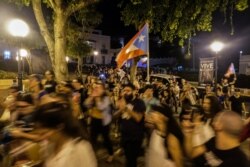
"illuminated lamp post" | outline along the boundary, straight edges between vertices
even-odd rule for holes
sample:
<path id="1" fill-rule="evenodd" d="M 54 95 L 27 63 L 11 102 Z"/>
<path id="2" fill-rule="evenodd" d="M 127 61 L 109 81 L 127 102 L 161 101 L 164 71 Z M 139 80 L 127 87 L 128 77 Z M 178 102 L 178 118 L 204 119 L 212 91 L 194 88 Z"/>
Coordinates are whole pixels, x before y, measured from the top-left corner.
<path id="1" fill-rule="evenodd" d="M 29 63 L 27 57 L 28 57 L 28 53 L 26 49 L 21 49 L 20 48 L 19 53 L 21 57 L 22 65 L 22 71 L 24 74 L 25 71 L 25 67 L 24 65 L 25 61 L 24 63 L 25 59 L 26 59 L 29 65 Z"/>
<path id="2" fill-rule="evenodd" d="M 214 41 L 210 46 L 211 50 L 215 52 L 215 69 L 216 67 L 215 72 L 215 87 L 214 87 L 216 91 L 217 83 L 218 83 L 217 79 L 218 75 L 217 77 L 218 73 L 217 75 L 218 71 L 218 53 L 224 48 L 224 44 L 223 43 L 218 41 Z"/>
<path id="3" fill-rule="evenodd" d="M 96 63 L 95 59 L 96 61 L 96 56 L 100 55 L 98 54 L 100 53 L 96 50 L 94 50 L 93 53 L 94 57 L 93 58 L 93 63 Z"/>
<path id="4" fill-rule="evenodd" d="M 8 25 L 8 30 L 11 35 L 20 39 L 25 37 L 27 36 L 29 32 L 29 28 L 27 24 L 22 20 L 18 19 L 13 19 L 15 20 L 11 20 Z M 18 84 L 19 90 L 22 90 L 22 77 L 23 79 L 22 72 L 21 62 L 20 59 L 21 61 L 21 56 L 20 52 L 17 52 L 17 59 L 19 60 L 18 63 Z"/>

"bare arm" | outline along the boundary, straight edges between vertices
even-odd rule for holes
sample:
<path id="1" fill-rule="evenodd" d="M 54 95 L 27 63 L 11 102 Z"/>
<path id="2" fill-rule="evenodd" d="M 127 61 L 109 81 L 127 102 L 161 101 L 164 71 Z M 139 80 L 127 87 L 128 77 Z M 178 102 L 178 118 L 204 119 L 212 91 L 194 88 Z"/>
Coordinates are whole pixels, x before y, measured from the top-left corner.
<path id="1" fill-rule="evenodd" d="M 40 135 L 35 133 L 27 133 L 22 131 L 18 129 L 17 129 L 10 131 L 11 136 L 15 138 L 22 138 L 35 141 L 36 142 L 40 141 L 44 138 Z"/>
<path id="2" fill-rule="evenodd" d="M 191 122 L 189 121 L 184 121 L 183 120 L 182 125 L 184 136 L 184 148 L 186 155 L 190 158 L 194 158 L 202 154 L 206 151 L 206 149 L 204 145 L 199 145 L 201 146 L 194 147 L 192 143 L 193 133 L 193 126 Z"/>
<path id="3" fill-rule="evenodd" d="M 124 112 L 121 110 L 116 111 L 113 115 L 114 120 L 115 119 L 119 118 L 122 114 Z"/>
<path id="4" fill-rule="evenodd" d="M 176 165 L 176 167 L 181 167 L 185 166 L 183 164 L 183 156 L 181 146 L 178 140 L 174 135 L 170 134 L 169 134 L 167 138 L 168 146 L 169 153 L 170 153 Z"/>
<path id="5" fill-rule="evenodd" d="M 84 101 L 84 105 L 88 108 L 90 108 L 92 106 L 94 98 L 91 96 L 90 96 Z"/>
<path id="6" fill-rule="evenodd" d="M 244 101 L 243 103 L 242 101 L 242 108 L 243 112 L 246 112 L 247 111 L 245 105 Z"/>

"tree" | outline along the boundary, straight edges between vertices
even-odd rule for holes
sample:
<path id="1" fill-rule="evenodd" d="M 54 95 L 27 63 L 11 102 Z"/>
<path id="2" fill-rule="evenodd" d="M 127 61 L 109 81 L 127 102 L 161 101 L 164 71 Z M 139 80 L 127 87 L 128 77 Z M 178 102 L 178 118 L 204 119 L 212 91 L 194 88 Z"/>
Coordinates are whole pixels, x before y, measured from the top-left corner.
<path id="1" fill-rule="evenodd" d="M 133 25 L 137 28 L 144 24 L 148 21 L 151 32 L 156 33 L 160 33 L 163 41 L 173 42 L 174 39 L 179 38 L 179 44 L 183 46 L 184 40 L 196 35 L 196 32 L 201 31 L 212 31 L 212 21 L 214 12 L 218 10 L 218 9 L 224 13 L 226 21 L 229 12 L 230 21 L 232 26 L 233 10 L 244 11 L 248 6 L 248 0 L 237 0 L 239 1 L 231 0 L 156 0 L 129 0 L 131 1 L 121 0 L 120 6 L 122 9 L 122 18 L 126 26 L 127 25 Z M 232 30 L 231 34 L 233 34 L 233 26 Z"/>
<path id="2" fill-rule="evenodd" d="M 71 28 L 67 31 L 72 35 L 68 36 L 67 43 L 67 55 L 71 56 L 69 57 L 77 58 L 77 73 L 80 77 L 82 73 L 82 68 L 83 60 L 82 62 L 83 57 L 87 56 L 90 52 L 91 54 L 92 49 L 86 41 L 86 35 L 84 35 L 84 32 L 79 33 L 79 31 L 77 31 L 77 28 Z"/>
<path id="3" fill-rule="evenodd" d="M 66 49 L 67 55 L 73 58 L 77 58 L 77 73 L 81 78 L 82 71 L 83 57 L 84 57 L 90 54 L 92 50 L 92 47 L 88 44 L 87 39 L 89 35 L 93 31 L 93 27 L 97 25 L 101 22 L 101 14 L 95 11 L 94 5 L 87 8 L 89 9 L 80 10 L 78 17 L 76 17 L 72 19 L 68 22 L 67 33 L 67 43 L 67 47 Z M 82 21 L 82 18 L 84 18 L 84 21 Z"/>
<path id="4" fill-rule="evenodd" d="M 235 33 L 234 32 L 232 18 L 234 10 L 243 11 L 248 7 L 248 0 L 185 0 L 129 0 L 131 1 L 124 0 L 120 0 L 119 6 L 121 9 L 122 19 L 126 25 L 134 25 L 136 29 L 138 29 L 147 22 L 152 33 L 160 34 L 162 41 L 166 41 L 172 43 L 175 39 L 179 39 L 179 45 L 183 46 L 185 40 L 191 37 L 196 35 L 196 32 L 201 31 L 212 31 L 212 23 L 213 15 L 215 11 L 219 10 L 223 12 L 225 17 L 225 22 L 229 15 L 231 26 L 231 34 Z M 135 73 L 130 75 L 136 75 Z"/>
<path id="5" fill-rule="evenodd" d="M 72 15 L 76 15 L 82 10 L 86 9 L 97 2 L 99 0 L 7 0 L 13 2 L 17 4 L 23 5 L 32 5 L 33 11 L 38 24 L 42 35 L 48 48 L 49 53 L 53 69 L 57 80 L 65 80 L 68 75 L 67 63 L 65 59 L 66 52 L 67 24 L 69 19 Z M 46 5 L 47 8 L 51 9 L 52 18 L 49 23 L 43 12 L 43 5 Z M 83 22 L 87 18 L 82 18 Z"/>

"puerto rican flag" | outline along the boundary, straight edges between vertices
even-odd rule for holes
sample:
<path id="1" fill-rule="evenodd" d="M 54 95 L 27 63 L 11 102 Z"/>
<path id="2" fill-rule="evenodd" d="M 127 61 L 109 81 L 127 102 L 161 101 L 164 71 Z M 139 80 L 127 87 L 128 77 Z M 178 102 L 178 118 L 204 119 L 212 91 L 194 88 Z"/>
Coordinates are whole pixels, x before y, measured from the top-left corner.
<path id="1" fill-rule="evenodd" d="M 235 74 L 235 70 L 234 65 L 235 64 L 231 63 L 227 71 L 224 76 L 228 78 L 232 75 Z"/>
<path id="2" fill-rule="evenodd" d="M 149 38 L 148 31 L 148 24 L 145 24 L 141 30 L 123 47 L 119 53 L 116 59 L 118 69 L 122 67 L 127 60 L 140 56 L 148 54 L 149 50 L 148 45 Z"/>

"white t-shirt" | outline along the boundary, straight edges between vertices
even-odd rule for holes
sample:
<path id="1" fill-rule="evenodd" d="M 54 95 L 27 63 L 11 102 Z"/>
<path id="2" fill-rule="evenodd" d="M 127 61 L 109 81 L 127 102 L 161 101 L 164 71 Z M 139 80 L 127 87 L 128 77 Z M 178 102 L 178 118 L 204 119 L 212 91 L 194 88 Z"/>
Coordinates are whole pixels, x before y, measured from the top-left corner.
<path id="1" fill-rule="evenodd" d="M 165 146 L 165 141 L 166 139 L 161 137 L 157 134 L 156 130 L 154 130 L 151 135 L 150 140 L 145 159 L 145 166 L 148 167 L 176 167 L 175 163 L 172 160 L 168 159 L 167 154 L 167 150 Z"/>
<path id="2" fill-rule="evenodd" d="M 75 140 L 71 140 L 65 144 L 64 145 L 61 151 L 56 155 L 51 158 L 47 158 L 47 159 L 45 162 L 45 167 L 97 167 L 97 161 L 92 147 L 90 143 L 84 140 L 77 142 Z"/>

